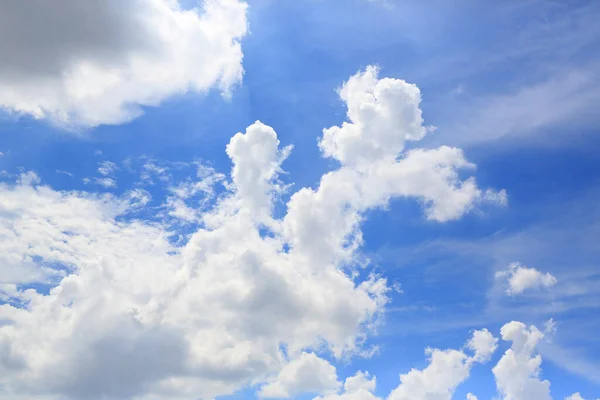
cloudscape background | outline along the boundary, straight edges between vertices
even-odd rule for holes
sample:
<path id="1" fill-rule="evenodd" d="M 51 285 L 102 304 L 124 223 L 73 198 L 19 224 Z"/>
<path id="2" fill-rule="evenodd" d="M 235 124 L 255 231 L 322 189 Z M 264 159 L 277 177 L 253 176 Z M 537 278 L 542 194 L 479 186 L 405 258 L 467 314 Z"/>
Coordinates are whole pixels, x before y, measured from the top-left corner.
<path id="1" fill-rule="evenodd" d="M 499 399 L 511 400 L 596 399 L 600 396 L 600 246 L 599 106 L 600 102 L 600 3 L 592 1 L 356 0 L 210 0 L 36 1 L 0 3 L 0 399 L 245 399 L 396 400 Z"/>

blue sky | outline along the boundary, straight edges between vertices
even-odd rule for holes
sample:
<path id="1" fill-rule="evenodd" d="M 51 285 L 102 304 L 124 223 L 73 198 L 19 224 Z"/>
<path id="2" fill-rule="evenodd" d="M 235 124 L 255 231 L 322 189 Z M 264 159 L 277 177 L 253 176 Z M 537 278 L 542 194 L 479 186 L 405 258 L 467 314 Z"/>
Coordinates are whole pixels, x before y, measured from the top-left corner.
<path id="1" fill-rule="evenodd" d="M 464 399 L 469 392 L 481 399 L 563 399 L 579 391 L 586 400 L 600 396 L 599 288 L 600 176 L 597 133 L 600 98 L 600 6 L 592 1 L 441 1 L 349 0 L 257 1 L 214 0 L 215 16 L 181 0 L 179 9 L 165 0 L 154 0 L 145 5 L 135 1 L 107 6 L 101 17 L 116 25 L 115 34 L 92 32 L 93 24 L 67 24 L 62 35 L 43 35 L 59 20 L 94 15 L 69 3 L 45 17 L 26 9 L 5 11 L 37 29 L 37 43 L 24 39 L 2 39 L 0 49 L 9 61 L 0 70 L 1 105 L 0 142 L 3 201 L 0 210 L 4 259 L 0 256 L 0 376 L 0 398 L 236 398 L 273 397 L 344 399 Z M 393 141 L 413 127 L 379 124 L 377 119 L 354 120 L 346 113 L 353 100 L 341 99 L 339 89 L 356 90 L 345 83 L 376 65 L 379 78 L 401 79 L 419 87 L 422 102 L 414 104 L 406 97 L 390 102 L 377 118 L 386 118 L 408 104 L 402 122 L 419 106 L 428 132 L 422 140 L 402 140 L 395 152 L 382 144 L 374 158 L 366 154 L 370 135 L 388 129 L 381 139 Z M 404 179 L 416 188 L 382 190 L 367 169 L 392 153 L 394 163 L 445 145 L 459 148 L 473 167 L 453 167 L 457 175 L 442 182 L 457 190 L 472 175 L 482 191 L 461 208 L 424 176 L 395 178 L 388 188 Z M 305 271 L 308 298 L 330 298 L 337 308 L 329 315 L 300 323 L 290 316 L 302 309 L 318 316 L 328 306 L 288 299 L 285 284 L 278 292 L 264 269 L 275 275 L 280 267 Z M 365 191 L 360 200 L 338 200 L 353 212 L 341 211 L 341 239 L 363 235 L 359 249 L 345 242 L 323 248 L 337 218 L 327 197 L 342 193 L 345 180 Z M 135 364 L 129 385 L 108 372 L 133 349 L 157 354 L 154 370 Z M 453 369 L 427 373 L 426 348 L 457 349 L 468 361 Z M 365 142 L 357 149 L 348 148 L 339 133 L 327 151 L 323 129 L 353 121 Z M 529 351 L 515 347 L 500 329 L 511 321 L 521 321 L 520 335 L 544 334 Z M 483 329 L 500 340 L 483 362 L 465 343 Z M 351 393 L 340 385 L 361 370 L 377 378 L 376 388 Z M 509 354 L 518 354 L 515 363 L 542 358 L 541 369 L 518 375 L 519 368 L 497 369 Z M 194 279 L 201 275 L 204 283 L 164 294 L 159 279 Z M 140 327 L 113 331 L 129 311 L 113 302 L 140 309 Z M 292 202 L 302 187 L 321 195 L 306 209 Z M 238 327 L 275 326 L 288 323 L 290 332 L 240 333 Z M 359 285 L 374 275 L 388 280 L 384 296 Z M 105 71 L 120 72 L 128 93 L 103 84 Z M 218 298 L 211 285 L 249 294 L 239 305 L 230 307 L 231 291 Z M 324 271 L 342 271 L 346 280 L 338 298 Z M 57 366 L 68 373 L 81 364 L 90 365 L 74 382 L 50 371 Z M 159 16 L 145 25 L 126 18 L 127 9 L 146 18 L 146 8 Z M 169 14 L 182 28 L 164 23 L 167 34 L 147 34 Z M 96 69 L 73 83 L 64 77 L 88 64 Z M 269 148 L 270 130 L 254 124 L 258 120 L 276 130 L 280 150 Z M 72 317 L 62 316 L 59 297 L 69 292 Z M 452 216 L 432 217 L 435 208 L 458 207 Z M 246 356 L 248 364 L 233 372 L 212 365 L 233 365 Z M 304 217 L 312 239 L 294 236 Z M 330 193 L 321 179 L 331 170 L 350 173 L 333 175 Z M 200 188 L 183 197 L 174 191 L 201 182 Z M 237 266 L 247 262 L 247 251 L 257 251 L 255 267 Z M 258 234 L 250 238 L 231 227 L 237 223 Z M 122 61 L 132 54 L 142 57 L 143 67 Z M 24 334 L 35 327 L 63 334 Z M 36 356 L 25 351 L 30 342 L 41 343 Z M 205 21 L 184 19 L 186 12 L 206 16 Z M 523 289 L 506 290 L 527 274 Z M 76 315 L 95 332 L 89 334 L 75 322 Z M 213 335 L 230 338 L 230 344 L 212 343 Z M 415 381 L 398 379 L 415 367 Z M 271 237 L 282 246 L 271 257 Z M 394 80 L 392 84 L 409 94 L 410 89 Z M 380 200 L 364 199 L 381 189 Z M 427 389 L 447 381 L 449 388 Z M 326 210 L 312 221 L 307 214 Z M 95 287 L 96 274 L 107 279 Z M 158 282 L 140 284 L 149 275 Z M 108 390 L 91 385 L 95 378 Z M 469 378 L 457 378 L 465 367 Z M 249 271 L 258 275 L 239 281 Z M 544 327 L 551 318 L 556 329 Z M 181 250 L 181 260 L 170 255 Z"/>

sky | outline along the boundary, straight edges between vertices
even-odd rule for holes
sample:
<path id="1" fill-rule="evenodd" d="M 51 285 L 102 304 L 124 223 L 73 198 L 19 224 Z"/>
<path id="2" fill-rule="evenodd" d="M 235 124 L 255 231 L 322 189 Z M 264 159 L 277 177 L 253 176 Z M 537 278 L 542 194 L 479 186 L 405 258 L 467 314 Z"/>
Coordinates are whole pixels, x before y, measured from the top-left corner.
<path id="1" fill-rule="evenodd" d="M 0 8 L 0 400 L 190 400 L 211 399 L 418 400 L 591 400 L 600 398 L 600 167 L 600 114 L 600 3 L 592 1 L 358 0 L 68 0 L 60 1 L 1 2 Z"/>

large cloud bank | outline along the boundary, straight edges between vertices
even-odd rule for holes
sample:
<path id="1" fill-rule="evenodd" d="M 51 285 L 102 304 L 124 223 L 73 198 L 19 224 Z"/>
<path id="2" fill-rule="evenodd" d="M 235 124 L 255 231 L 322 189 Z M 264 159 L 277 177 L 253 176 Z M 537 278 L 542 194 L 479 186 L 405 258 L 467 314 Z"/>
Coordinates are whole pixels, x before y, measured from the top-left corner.
<path id="1" fill-rule="evenodd" d="M 275 217 L 274 204 L 287 190 L 278 177 L 291 147 L 281 147 L 275 130 L 259 121 L 233 136 L 226 149 L 233 166 L 229 178 L 204 169 L 198 182 L 175 188 L 168 207 L 183 209 L 188 213 L 172 213 L 197 222 L 197 229 L 182 242 L 173 241 L 173 226 L 159 218 L 136 218 L 147 211 L 148 194 L 138 189 L 120 197 L 73 191 L 57 191 L 42 184 L 34 173 L 24 173 L 16 182 L 0 184 L 0 298 L 5 304 L 0 305 L 0 388 L 5 398 L 126 399 L 206 399 L 234 392 L 247 385 L 261 385 L 260 393 L 265 396 L 295 395 L 303 389 L 331 396 L 373 396 L 374 381 L 364 372 L 340 384 L 323 356 L 337 359 L 371 353 L 364 343 L 384 313 L 390 287 L 385 278 L 364 270 L 354 273 L 361 241 L 360 225 L 366 210 L 384 206 L 392 197 L 411 197 L 421 202 L 427 219 L 442 222 L 456 219 L 483 203 L 505 203 L 505 193 L 480 189 L 473 177 L 460 178 L 474 168 L 460 149 L 448 147 L 405 151 L 404 142 L 420 140 L 426 133 L 421 114 L 419 88 L 398 79 L 379 79 L 375 66 L 351 76 L 339 92 L 348 109 L 347 122 L 324 130 L 319 144 L 325 156 L 338 160 L 340 167 L 323 175 L 316 188 L 303 188 L 290 195 L 283 215 Z M 402 375 L 400 384 L 389 399 L 405 399 L 411 393 L 422 393 L 425 399 L 446 399 L 467 376 L 472 365 L 486 361 L 497 343 L 488 331 L 477 331 L 464 350 L 430 350 L 431 363 L 454 372 L 433 387 L 426 382 L 438 371 L 435 367 Z M 191 191 L 211 192 L 210 185 L 224 182 L 226 189 L 208 210 L 193 209 L 186 199 Z M 522 341 L 514 329 L 502 333 L 505 340 Z M 323 372 L 317 379 L 306 374 L 312 370 Z M 503 384 L 503 390 L 510 394 L 511 386 Z"/>

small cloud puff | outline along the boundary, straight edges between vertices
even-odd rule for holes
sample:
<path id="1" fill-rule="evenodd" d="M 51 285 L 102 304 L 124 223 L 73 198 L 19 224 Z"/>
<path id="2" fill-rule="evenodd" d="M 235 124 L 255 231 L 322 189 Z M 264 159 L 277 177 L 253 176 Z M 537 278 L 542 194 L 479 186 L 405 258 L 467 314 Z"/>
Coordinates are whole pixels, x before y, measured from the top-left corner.
<path id="1" fill-rule="evenodd" d="M 557 279 L 549 273 L 545 273 L 545 274 L 534 268 L 530 268 L 519 263 L 515 262 L 510 264 L 506 270 L 497 272 L 495 276 L 498 279 L 505 279 L 508 286 L 506 293 L 511 296 L 519 295 L 529 289 L 533 289 L 538 290 L 542 288 L 549 288 L 557 284 Z"/>

